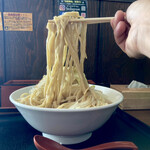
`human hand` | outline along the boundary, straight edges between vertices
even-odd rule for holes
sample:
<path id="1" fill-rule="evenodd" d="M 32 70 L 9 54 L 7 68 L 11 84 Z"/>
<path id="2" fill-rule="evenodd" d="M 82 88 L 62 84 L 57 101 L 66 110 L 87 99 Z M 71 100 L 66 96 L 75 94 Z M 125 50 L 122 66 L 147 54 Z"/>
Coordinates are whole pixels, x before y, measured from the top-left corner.
<path id="1" fill-rule="evenodd" d="M 114 31 L 114 34 L 115 40 L 119 47 L 130 57 L 138 58 L 144 55 L 150 58 L 150 20 L 149 22 L 150 14 L 150 1 L 148 0 L 139 0 L 131 4 L 126 13 L 122 11 L 117 11 L 114 18 L 111 22 L 111 25 Z"/>
<path id="2" fill-rule="evenodd" d="M 116 12 L 115 16 L 111 21 L 111 25 L 114 31 L 114 37 L 117 44 L 125 53 L 126 51 L 126 41 L 128 37 L 128 34 L 130 29 L 130 25 L 126 20 L 126 13 L 120 10 Z"/>

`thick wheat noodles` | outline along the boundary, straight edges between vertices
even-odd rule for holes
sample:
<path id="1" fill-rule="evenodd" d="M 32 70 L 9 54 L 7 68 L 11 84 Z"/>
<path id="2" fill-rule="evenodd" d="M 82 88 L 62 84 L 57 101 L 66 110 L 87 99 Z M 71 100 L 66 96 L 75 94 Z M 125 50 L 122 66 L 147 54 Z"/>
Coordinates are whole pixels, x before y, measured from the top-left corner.
<path id="1" fill-rule="evenodd" d="M 103 95 L 102 92 L 95 90 L 93 86 L 89 86 L 84 74 L 84 61 L 86 57 L 86 41 L 87 23 L 68 23 L 71 18 L 81 19 L 81 18 L 77 12 L 73 12 L 69 13 L 66 13 L 60 16 L 54 18 L 55 23 L 47 23 L 48 34 L 46 47 L 47 65 L 47 74 L 43 76 L 40 82 L 28 93 L 22 94 L 18 101 L 25 104 L 34 106 L 50 108 L 70 108 L 68 109 L 86 108 L 100 106 L 108 104 Z"/>

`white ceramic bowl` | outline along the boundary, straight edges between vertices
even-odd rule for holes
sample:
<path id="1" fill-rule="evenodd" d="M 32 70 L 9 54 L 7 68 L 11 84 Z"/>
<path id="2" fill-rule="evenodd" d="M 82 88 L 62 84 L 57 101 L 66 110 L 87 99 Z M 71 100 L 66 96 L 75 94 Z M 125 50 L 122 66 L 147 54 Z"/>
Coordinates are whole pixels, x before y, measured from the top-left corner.
<path id="1" fill-rule="evenodd" d="M 23 104 L 17 102 L 16 99 L 19 98 L 22 93 L 25 93 L 29 91 L 32 87 L 33 86 L 22 88 L 13 92 L 10 96 L 10 101 L 15 105 L 18 110 L 29 124 L 34 128 L 41 132 L 42 132 L 43 136 L 47 137 L 62 144 L 73 144 L 82 142 L 86 140 L 91 136 L 93 131 L 101 127 L 111 116 L 117 107 L 119 103 L 121 103 L 123 99 L 123 95 L 119 92 L 110 88 L 108 88 L 96 85 L 95 87 L 97 90 L 101 90 L 104 94 L 106 94 L 108 98 L 112 103 L 108 105 L 104 106 L 96 107 L 85 109 L 62 109 L 46 108 L 42 108 L 30 106 Z"/>

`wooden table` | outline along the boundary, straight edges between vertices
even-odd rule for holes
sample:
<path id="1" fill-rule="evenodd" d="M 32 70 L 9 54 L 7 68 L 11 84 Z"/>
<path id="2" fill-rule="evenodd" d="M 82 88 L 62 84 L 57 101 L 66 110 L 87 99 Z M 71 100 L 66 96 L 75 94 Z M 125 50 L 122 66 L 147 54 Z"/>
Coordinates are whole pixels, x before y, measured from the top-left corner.
<path id="1" fill-rule="evenodd" d="M 125 110 L 125 112 L 126 112 L 137 119 L 141 121 L 149 126 L 150 126 L 150 109 L 146 110 Z"/>

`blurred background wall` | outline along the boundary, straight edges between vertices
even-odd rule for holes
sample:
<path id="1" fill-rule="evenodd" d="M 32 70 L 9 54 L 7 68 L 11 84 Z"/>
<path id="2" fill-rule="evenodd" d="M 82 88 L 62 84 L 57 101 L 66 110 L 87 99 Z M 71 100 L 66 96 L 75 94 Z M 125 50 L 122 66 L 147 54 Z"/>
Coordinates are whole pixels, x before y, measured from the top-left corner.
<path id="1" fill-rule="evenodd" d="M 41 79 L 46 72 L 46 55 L 45 57 L 47 31 L 46 26 L 48 19 L 52 19 L 54 15 L 58 15 L 59 7 L 57 0 L 0 0 L 0 11 L 2 14 L 2 21 L 4 18 L 4 12 L 11 12 L 28 13 L 32 14 L 33 31 L 7 31 L 3 22 L 3 29 L 0 33 L 0 85 L 10 80 L 37 80 Z M 150 60 L 146 58 L 138 60 L 129 58 L 121 51 L 114 41 L 113 32 L 109 23 L 106 24 L 88 25 L 87 38 L 87 52 L 88 58 L 85 62 L 85 73 L 87 78 L 92 80 L 98 84 L 128 84 L 133 80 L 137 80 L 149 84 L 150 82 Z M 115 12 L 120 9 L 126 11 L 127 7 L 135 0 L 88 0 L 88 4 L 87 17 L 107 17 L 114 16 Z"/>

